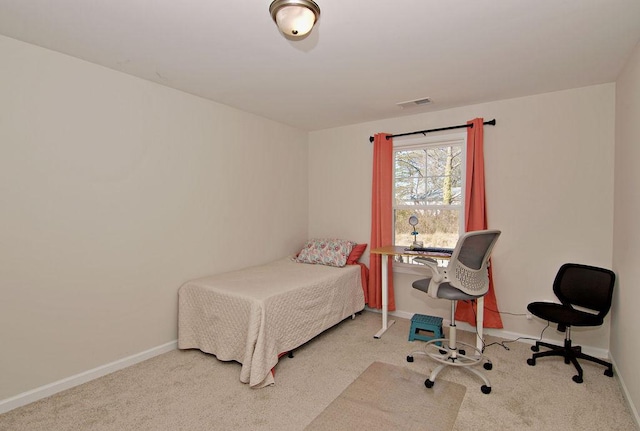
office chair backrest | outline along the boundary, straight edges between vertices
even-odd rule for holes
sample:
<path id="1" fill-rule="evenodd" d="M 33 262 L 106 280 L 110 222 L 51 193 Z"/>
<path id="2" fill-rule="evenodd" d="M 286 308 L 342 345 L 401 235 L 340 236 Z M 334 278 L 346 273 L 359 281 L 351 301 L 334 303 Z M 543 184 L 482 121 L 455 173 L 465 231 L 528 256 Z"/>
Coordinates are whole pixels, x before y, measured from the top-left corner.
<path id="1" fill-rule="evenodd" d="M 612 271 L 602 268 L 579 264 L 568 263 L 561 266 L 555 278 L 553 289 L 555 294 L 563 305 L 576 306 L 592 310 L 598 314 L 602 318 L 607 314 L 611 306 L 613 293 L 613 289 L 615 282 L 615 275 Z"/>
<path id="2" fill-rule="evenodd" d="M 454 287 L 470 295 L 479 296 L 486 294 L 489 288 L 488 269 L 488 261 L 494 246 L 501 232 L 498 230 L 469 231 L 460 237 L 450 259 L 447 269 L 447 274 L 448 282 Z"/>

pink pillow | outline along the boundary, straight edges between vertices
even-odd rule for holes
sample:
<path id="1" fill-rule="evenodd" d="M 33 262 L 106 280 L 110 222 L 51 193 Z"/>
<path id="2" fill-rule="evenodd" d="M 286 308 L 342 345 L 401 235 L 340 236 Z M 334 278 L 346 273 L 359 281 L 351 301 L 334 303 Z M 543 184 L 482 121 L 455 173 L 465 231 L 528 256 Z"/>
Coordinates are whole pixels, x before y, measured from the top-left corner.
<path id="1" fill-rule="evenodd" d="M 347 259 L 347 264 L 356 264 L 364 252 L 367 246 L 367 244 L 357 244 L 352 250 Z"/>

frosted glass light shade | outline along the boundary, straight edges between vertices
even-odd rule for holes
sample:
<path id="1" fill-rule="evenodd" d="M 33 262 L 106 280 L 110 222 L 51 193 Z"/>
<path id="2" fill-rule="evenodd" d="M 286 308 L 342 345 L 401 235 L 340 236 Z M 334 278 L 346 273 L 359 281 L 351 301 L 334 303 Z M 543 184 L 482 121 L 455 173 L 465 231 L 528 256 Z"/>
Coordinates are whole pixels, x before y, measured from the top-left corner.
<path id="1" fill-rule="evenodd" d="M 320 10 L 317 4 L 311 0 L 274 0 L 270 7 L 271 14 L 278 27 L 283 34 L 290 36 L 298 37 L 303 36 L 310 32 L 314 25 L 320 13 Z"/>
<path id="2" fill-rule="evenodd" d="M 276 22 L 280 30 L 285 34 L 296 36 L 301 36 L 307 34 L 312 28 L 315 22 L 315 16 L 311 10 L 301 6 L 287 6 L 280 9 L 276 14 Z"/>

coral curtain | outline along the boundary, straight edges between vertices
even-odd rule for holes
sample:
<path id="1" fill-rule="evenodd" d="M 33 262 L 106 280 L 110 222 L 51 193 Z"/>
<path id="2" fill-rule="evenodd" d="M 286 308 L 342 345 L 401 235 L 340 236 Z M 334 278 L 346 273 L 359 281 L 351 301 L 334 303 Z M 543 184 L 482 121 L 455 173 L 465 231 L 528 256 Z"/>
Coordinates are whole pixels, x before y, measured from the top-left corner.
<path id="1" fill-rule="evenodd" d="M 371 234 L 370 249 L 391 245 L 393 228 L 392 215 L 393 153 L 393 142 L 391 138 L 387 139 L 388 134 L 380 133 L 374 136 L 372 196 L 371 227 Z M 382 295 L 381 254 L 370 254 L 370 274 L 368 290 L 365 296 L 365 301 L 369 307 L 378 309 L 382 308 Z M 388 311 L 395 311 L 395 304 L 393 282 L 392 259 L 389 259 L 388 272 Z"/>
<path id="2" fill-rule="evenodd" d="M 466 180 L 465 226 L 465 232 L 487 229 L 484 162 L 483 145 L 483 118 L 477 118 L 466 123 L 474 125 L 467 128 L 467 157 Z M 503 324 L 498 310 L 493 283 L 492 269 L 490 264 L 489 269 L 489 290 L 484 299 L 484 327 L 491 328 L 502 328 Z M 467 302 L 458 302 L 455 316 L 456 320 L 464 321 L 474 326 L 476 322 L 476 312 L 473 308 L 474 304 Z"/>

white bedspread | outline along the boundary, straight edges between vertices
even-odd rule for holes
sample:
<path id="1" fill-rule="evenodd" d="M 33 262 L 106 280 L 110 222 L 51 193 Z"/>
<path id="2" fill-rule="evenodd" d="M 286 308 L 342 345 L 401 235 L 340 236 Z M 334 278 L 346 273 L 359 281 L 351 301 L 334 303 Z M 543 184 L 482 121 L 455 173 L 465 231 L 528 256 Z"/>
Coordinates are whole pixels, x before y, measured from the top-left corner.
<path id="1" fill-rule="evenodd" d="M 271 371 L 278 361 L 278 355 L 292 350 L 354 313 L 364 309 L 364 298 L 361 281 L 361 273 L 359 265 L 349 265 L 342 268 L 298 263 L 286 258 L 269 264 L 203 278 L 187 282 L 179 290 L 179 334 L 178 345 L 180 349 L 196 348 L 211 354 L 224 361 L 236 361 L 242 364 L 240 380 L 256 388 L 263 387 L 275 383 Z"/>

